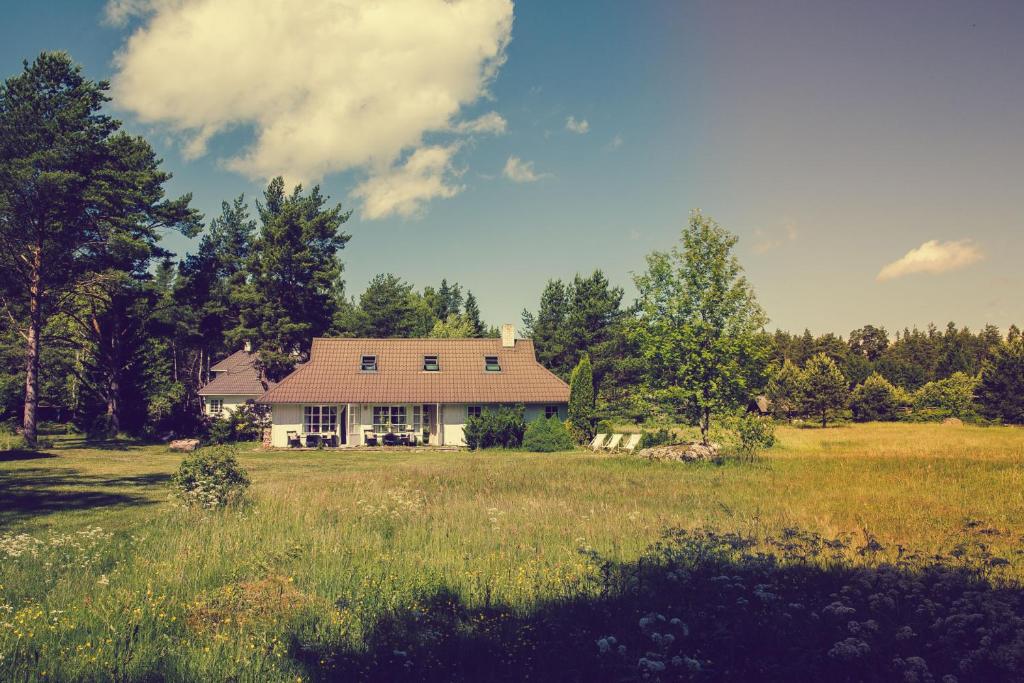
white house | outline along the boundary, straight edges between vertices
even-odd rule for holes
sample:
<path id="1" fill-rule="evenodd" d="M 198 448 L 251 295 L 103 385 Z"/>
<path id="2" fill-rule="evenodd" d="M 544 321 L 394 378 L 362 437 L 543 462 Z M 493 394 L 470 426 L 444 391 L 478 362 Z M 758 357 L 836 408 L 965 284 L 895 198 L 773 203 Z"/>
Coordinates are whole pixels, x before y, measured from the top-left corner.
<path id="1" fill-rule="evenodd" d="M 566 419 L 569 386 L 537 362 L 531 340 L 515 340 L 514 327 L 505 325 L 501 339 L 419 339 L 314 338 L 309 360 L 260 397 L 258 403 L 272 407 L 272 446 L 309 445 L 318 441 L 340 446 L 355 446 L 390 441 L 465 446 L 463 430 L 468 417 L 494 405 L 524 405 L 528 421 L 543 415 Z"/>
<path id="2" fill-rule="evenodd" d="M 209 368 L 214 377 L 197 392 L 203 399 L 203 413 L 210 417 L 223 417 L 250 401 L 255 402 L 275 383 L 263 380 L 256 366 L 257 355 L 247 350 L 240 350 Z"/>

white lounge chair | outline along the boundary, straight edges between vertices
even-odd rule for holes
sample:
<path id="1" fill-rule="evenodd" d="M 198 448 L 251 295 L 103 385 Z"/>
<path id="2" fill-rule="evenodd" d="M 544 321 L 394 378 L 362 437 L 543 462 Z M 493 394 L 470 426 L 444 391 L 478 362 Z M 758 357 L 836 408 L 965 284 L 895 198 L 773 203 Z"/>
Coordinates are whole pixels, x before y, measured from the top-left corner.
<path id="1" fill-rule="evenodd" d="M 590 447 L 593 450 L 600 450 L 603 446 L 607 438 L 607 434 L 597 434 L 591 442 Z"/>
<path id="2" fill-rule="evenodd" d="M 612 434 L 610 438 L 605 447 L 606 449 L 611 450 L 617 449 L 623 437 L 623 434 Z"/>
<path id="3" fill-rule="evenodd" d="M 639 444 L 641 439 L 641 434 L 637 433 L 628 435 L 622 448 L 627 451 L 631 452 L 634 451 Z"/>

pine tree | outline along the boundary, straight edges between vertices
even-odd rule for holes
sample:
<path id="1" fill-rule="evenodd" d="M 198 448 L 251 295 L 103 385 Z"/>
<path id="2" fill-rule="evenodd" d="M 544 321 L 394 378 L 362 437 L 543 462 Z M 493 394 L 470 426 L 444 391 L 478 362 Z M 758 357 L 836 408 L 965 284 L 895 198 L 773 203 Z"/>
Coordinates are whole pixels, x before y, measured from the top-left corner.
<path id="1" fill-rule="evenodd" d="M 579 362 L 573 370 L 570 377 L 570 395 L 568 407 L 568 417 L 574 438 L 581 443 L 587 442 L 593 438 L 595 431 L 595 396 L 593 374 L 589 354 L 584 353 Z"/>
<path id="2" fill-rule="evenodd" d="M 826 427 L 828 412 L 845 407 L 849 398 L 849 390 L 847 381 L 834 361 L 822 352 L 813 356 L 807 361 L 803 373 L 804 395 L 804 407 L 807 413 L 820 415 L 822 427 Z"/>
<path id="3" fill-rule="evenodd" d="M 467 291 L 464 307 L 464 317 L 469 324 L 471 330 L 470 337 L 479 338 L 486 336 L 487 329 L 482 321 L 477 300 L 471 291 Z"/>
<path id="4" fill-rule="evenodd" d="M 767 387 L 766 394 L 770 402 L 772 412 L 776 415 L 791 418 L 801 410 L 804 399 L 804 380 L 802 372 L 792 361 L 786 359 L 783 364 L 772 376 Z"/>
<path id="5" fill-rule="evenodd" d="M 236 290 L 233 299 L 239 307 L 239 323 L 227 335 L 230 344 L 237 348 L 248 340 L 260 355 L 261 366 L 270 379 L 276 380 L 291 372 L 296 361 L 307 354 L 313 337 L 322 335 L 330 329 L 341 292 L 341 267 L 337 254 L 351 237 L 340 230 L 351 214 L 338 207 L 326 208 L 327 201 L 316 186 L 306 195 L 298 185 L 291 194 L 286 194 L 283 179 L 279 177 L 271 181 L 264 194 L 264 203 L 258 203 L 260 228 L 246 263 L 247 283 Z"/>
<path id="6" fill-rule="evenodd" d="M 1024 339 L 1017 337 L 1014 341 L 1008 342 L 995 349 L 992 355 L 984 364 L 976 394 L 984 414 L 989 417 L 1001 419 L 1009 423 L 1024 424 Z"/>

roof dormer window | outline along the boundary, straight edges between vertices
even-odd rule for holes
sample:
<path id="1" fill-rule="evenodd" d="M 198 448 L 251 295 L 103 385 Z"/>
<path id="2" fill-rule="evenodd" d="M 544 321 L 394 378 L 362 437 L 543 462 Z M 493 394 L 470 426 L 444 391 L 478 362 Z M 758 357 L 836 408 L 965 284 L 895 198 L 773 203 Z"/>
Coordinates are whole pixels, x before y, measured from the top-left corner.
<path id="1" fill-rule="evenodd" d="M 365 372 L 376 372 L 378 368 L 377 365 L 377 357 L 374 355 L 363 355 L 361 359 L 361 370 Z"/>
<path id="2" fill-rule="evenodd" d="M 485 356 L 485 371 L 490 372 L 500 372 L 501 369 L 498 356 Z"/>
<path id="3" fill-rule="evenodd" d="M 440 371 L 439 359 L 437 355 L 424 355 L 423 362 L 423 371 L 436 372 Z"/>

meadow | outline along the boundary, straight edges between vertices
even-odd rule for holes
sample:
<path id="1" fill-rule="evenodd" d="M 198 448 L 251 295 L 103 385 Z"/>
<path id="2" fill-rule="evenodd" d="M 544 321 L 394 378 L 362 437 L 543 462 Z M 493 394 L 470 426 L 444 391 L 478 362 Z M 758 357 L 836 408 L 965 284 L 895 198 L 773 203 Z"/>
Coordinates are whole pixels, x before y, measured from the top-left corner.
<path id="1" fill-rule="evenodd" d="M 708 559 L 741 575 L 798 554 L 803 577 L 815 566 L 824 602 L 831 602 L 833 577 L 845 582 L 862 567 L 892 566 L 932 577 L 922 566 L 938 553 L 971 568 L 964 585 L 980 583 L 1000 596 L 989 620 L 1023 624 L 1018 581 L 1024 579 L 1024 433 L 1017 428 L 883 423 L 817 429 L 779 428 L 779 444 L 753 463 L 679 464 L 587 453 L 239 451 L 253 482 L 246 502 L 227 511 L 208 513 L 182 509 L 169 500 L 167 480 L 182 458 L 162 446 L 115 442 L 97 444 L 59 435 L 42 451 L 0 451 L 0 680 L 323 680 L 335 678 L 464 680 L 542 678 L 577 680 L 642 678 L 745 679 L 752 673 L 693 640 L 689 656 L 673 655 L 697 622 L 723 622 L 702 603 L 681 618 L 620 601 L 624 594 L 678 579 L 675 570 L 650 574 L 669 558 Z M 1017 648 L 959 665 L 961 680 L 999 677 L 1020 661 L 1024 626 L 1007 637 Z M 867 636 L 851 645 L 838 642 L 820 659 L 845 668 Z M 799 600 L 784 610 L 761 610 L 732 628 L 757 622 L 768 629 Z M 850 669 L 854 680 L 885 679 L 886 672 Z M 796 585 L 787 578 L 774 591 L 746 586 L 764 599 Z M 616 638 L 606 633 L 612 619 L 629 619 Z M 924 665 L 906 656 L 899 665 L 917 671 Z M 761 670 L 765 678 L 782 678 L 784 669 Z M 716 573 L 700 589 L 722 585 Z"/>

